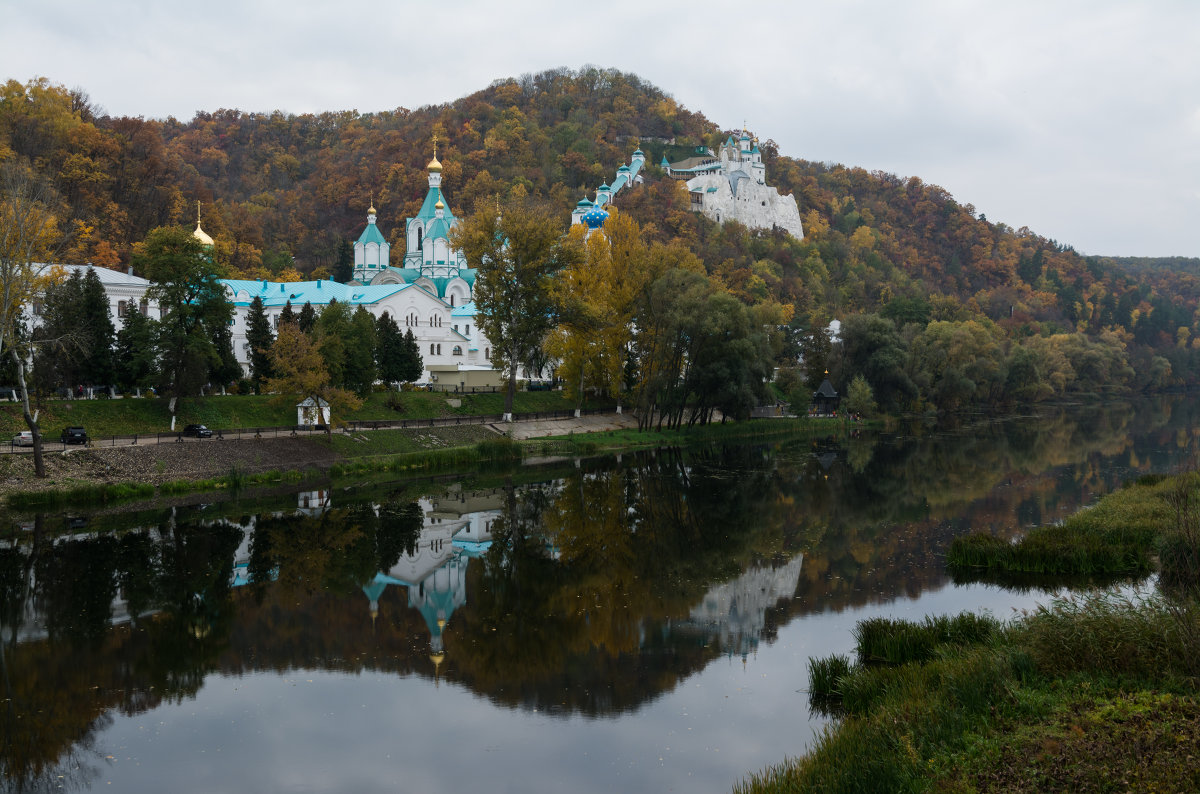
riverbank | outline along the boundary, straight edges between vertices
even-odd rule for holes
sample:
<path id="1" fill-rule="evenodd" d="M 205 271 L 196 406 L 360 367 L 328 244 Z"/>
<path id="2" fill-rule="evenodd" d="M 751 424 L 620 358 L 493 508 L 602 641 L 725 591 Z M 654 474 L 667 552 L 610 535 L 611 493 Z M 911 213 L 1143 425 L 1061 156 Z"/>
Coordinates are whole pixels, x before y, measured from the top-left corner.
<path id="1" fill-rule="evenodd" d="M 0 455 L 0 495 L 9 505 L 23 508 L 75 501 L 98 502 L 244 486 L 286 479 L 296 481 L 380 472 L 431 470 L 501 460 L 541 460 L 623 450 L 688 444 L 726 439 L 836 432 L 840 426 L 836 420 L 767 420 L 696 427 L 689 430 L 639 432 L 633 415 L 612 413 L 565 419 L 543 419 L 518 422 L 342 432 L 293 438 L 289 437 L 233 440 L 188 439 L 181 442 L 143 446 L 73 448 L 45 455 L 47 478 L 34 478 L 32 455 Z"/>
<path id="2" fill-rule="evenodd" d="M 809 661 L 810 705 L 839 719 L 820 735 L 809 753 L 748 779 L 737 792 L 1106 791 L 1200 791 L 1200 645 L 1200 576 L 1176 564 L 1163 594 L 1136 590 L 1132 596 L 1096 591 L 1059 600 L 1009 622 L 969 614 L 918 623 L 876 619 L 857 624 L 855 658 L 837 656 Z M 1034 549 L 1055 548 L 1045 559 L 1068 560 L 1074 544 L 1077 557 L 1094 558 L 1096 533 L 1117 532 L 1133 537 L 1140 554 L 1148 547 L 1188 552 L 1194 560 L 1200 538 L 1200 481 L 1194 472 L 1166 478 L 1152 478 L 1113 493 L 1058 527 L 1047 527 Z M 1040 553 L 1018 552 L 1004 560 L 1041 559 Z M 1128 558 L 1117 556 L 1115 566 L 1128 571 Z"/>

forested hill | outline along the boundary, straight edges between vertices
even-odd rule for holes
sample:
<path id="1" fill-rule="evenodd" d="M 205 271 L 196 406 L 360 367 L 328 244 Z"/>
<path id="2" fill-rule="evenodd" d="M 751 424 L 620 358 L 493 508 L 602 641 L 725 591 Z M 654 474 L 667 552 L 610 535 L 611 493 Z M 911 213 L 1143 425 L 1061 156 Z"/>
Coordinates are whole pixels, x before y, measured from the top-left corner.
<path id="1" fill-rule="evenodd" d="M 1192 266 L 1153 266 L 1079 255 L 1067 245 L 981 217 L 942 188 L 911 178 L 783 156 L 772 141 L 762 144 L 769 183 L 796 194 L 806 226 L 803 242 L 777 234 L 752 234 L 733 223 L 722 228 L 691 212 L 678 183 L 664 178 L 656 163 L 686 157 L 699 145 L 715 146 L 729 133 L 635 76 L 605 69 L 561 70 L 504 80 L 448 104 L 375 113 L 348 111 L 298 115 L 225 110 L 198 113 L 189 121 L 100 116 L 85 95 L 42 80 L 5 83 L 0 99 L 0 159 L 23 158 L 54 180 L 74 229 L 61 259 L 125 267 L 134 245 L 154 226 L 195 222 L 197 201 L 202 202 L 204 229 L 216 239 L 219 258 L 231 275 L 298 278 L 300 273 L 330 274 L 364 224 L 366 207 L 373 199 L 382 229 L 396 246 L 404 217 L 415 214 L 426 191 L 426 165 L 436 133 L 446 193 L 456 214 L 465 215 L 479 201 L 525 193 L 553 200 L 566 214 L 580 197 L 606 182 L 639 144 L 647 157 L 647 185 L 620 194 L 618 209 L 631 215 L 651 238 L 680 240 L 693 249 L 728 290 L 748 302 L 774 300 L 792 308 L 802 323 L 874 311 L 898 321 L 989 319 L 1011 336 L 1110 332 L 1131 345 L 1173 353 L 1175 373 L 1194 372 L 1200 275 Z M 767 140 L 772 130 L 753 130 Z"/>

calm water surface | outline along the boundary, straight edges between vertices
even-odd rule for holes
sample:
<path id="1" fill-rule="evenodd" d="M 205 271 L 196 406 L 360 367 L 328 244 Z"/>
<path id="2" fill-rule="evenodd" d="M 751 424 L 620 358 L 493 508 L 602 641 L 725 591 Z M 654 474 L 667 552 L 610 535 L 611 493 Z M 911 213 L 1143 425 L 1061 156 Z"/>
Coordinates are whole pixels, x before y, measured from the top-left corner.
<path id="1" fill-rule="evenodd" d="M 999 616 L 1049 600 L 1046 591 L 950 582 L 941 560 L 949 540 L 974 528 L 1013 538 L 1029 526 L 1056 520 L 1140 473 L 1175 470 L 1198 453 L 1197 408 L 1190 399 L 1046 410 L 1039 415 L 883 436 L 634 455 L 452 479 L 381 483 L 151 511 L 7 517 L 0 555 L 4 703 L 0 771 L 9 790 L 218 791 L 726 791 L 744 775 L 803 751 L 823 722 L 808 711 L 807 660 L 852 649 L 853 624 L 874 614 L 907 617 L 986 609 Z"/>

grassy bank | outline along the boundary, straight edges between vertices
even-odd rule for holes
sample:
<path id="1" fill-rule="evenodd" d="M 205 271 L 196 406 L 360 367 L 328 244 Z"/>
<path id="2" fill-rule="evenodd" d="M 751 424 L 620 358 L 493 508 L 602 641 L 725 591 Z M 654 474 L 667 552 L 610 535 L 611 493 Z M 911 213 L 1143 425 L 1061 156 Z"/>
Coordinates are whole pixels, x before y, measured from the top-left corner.
<path id="1" fill-rule="evenodd" d="M 40 407 L 39 424 L 47 436 L 54 438 L 66 425 L 83 425 L 93 438 L 170 432 L 170 416 L 167 400 L 155 397 L 87 400 L 49 400 Z M 454 416 L 495 415 L 503 412 L 504 395 L 497 393 L 460 395 L 415 391 L 411 392 L 374 392 L 368 395 L 360 409 L 343 418 L 347 421 L 393 421 Z M 214 396 L 181 400 L 176 424 L 200 423 L 217 430 L 295 425 L 296 418 L 295 400 L 262 395 Z M 557 391 L 517 392 L 513 409 L 518 413 L 558 411 L 575 408 Z M 0 404 L 0 439 L 7 440 L 13 433 L 26 429 L 18 403 Z M 609 408 L 607 403 L 588 403 L 585 408 Z"/>
<path id="2" fill-rule="evenodd" d="M 955 572 L 974 571 L 998 575 L 1019 574 L 1092 575 L 1147 574 L 1158 560 L 1161 574 L 1169 581 L 1195 581 L 1200 574 L 1200 473 L 1193 472 L 1175 477 L 1147 476 L 1101 499 L 1099 503 L 1068 518 L 1061 525 L 1034 528 L 1014 544 L 978 532 L 955 539 L 948 550 L 947 565 Z"/>
<path id="3" fill-rule="evenodd" d="M 1008 624 L 967 614 L 923 622 L 871 621 L 859 625 L 857 659 L 835 657 L 810 661 L 811 708 L 841 717 L 820 734 L 809 754 L 750 778 L 735 790 L 743 792 L 1200 791 L 1200 699 L 1200 611 L 1194 601 L 1181 603 L 1156 596 L 1133 601 L 1098 593 L 1078 600 L 1062 601 Z"/>

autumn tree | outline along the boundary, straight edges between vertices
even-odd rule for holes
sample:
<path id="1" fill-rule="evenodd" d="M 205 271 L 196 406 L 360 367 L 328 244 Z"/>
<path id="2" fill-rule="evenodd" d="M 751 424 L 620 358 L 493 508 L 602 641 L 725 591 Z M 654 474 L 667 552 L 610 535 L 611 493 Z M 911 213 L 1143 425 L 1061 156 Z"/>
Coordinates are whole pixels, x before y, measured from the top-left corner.
<path id="1" fill-rule="evenodd" d="M 847 391 L 846 399 L 843 408 L 848 413 L 864 417 L 871 417 L 877 409 L 872 390 L 868 382 L 861 374 L 857 374 L 851 381 Z"/>
<path id="2" fill-rule="evenodd" d="M 649 249 L 640 238 L 640 229 L 630 217 L 614 210 L 601 231 L 592 234 L 581 245 L 584 255 L 562 270 L 552 282 L 552 294 L 560 321 L 546 341 L 546 350 L 560 362 L 558 371 L 563 380 L 565 396 L 576 401 L 577 412 L 581 408 L 585 388 L 612 396 L 620 405 L 626 365 L 633 336 L 633 318 L 638 299 L 647 285 Z M 571 228 L 571 235 L 582 236 L 584 226 L 577 225 Z"/>
<path id="3" fill-rule="evenodd" d="M 53 197 L 49 188 L 34 176 L 29 167 L 11 161 L 0 164 L 0 356 L 8 355 L 15 369 L 24 419 L 34 438 L 35 476 L 45 477 L 40 430 L 30 408 L 26 376 L 26 362 L 29 357 L 29 337 L 25 329 L 22 315 L 27 304 L 49 283 L 50 275 L 39 261 L 47 258 L 58 239 L 58 227 L 56 215 L 52 209 Z"/>
<path id="4" fill-rule="evenodd" d="M 265 382 L 265 388 L 280 395 L 281 399 L 296 398 L 300 401 L 311 397 L 318 405 L 324 402 L 330 406 L 331 420 L 334 424 L 344 424 L 343 416 L 361 406 L 361 400 L 349 391 L 333 385 L 323 357 L 309 336 L 300 330 L 298 324 L 286 323 L 279 327 L 276 339 L 269 352 L 274 376 Z"/>
<path id="5" fill-rule="evenodd" d="M 551 296 L 551 278 L 582 256 L 577 241 L 564 237 L 559 214 L 545 206 L 526 202 L 509 204 L 503 214 L 495 207 L 486 205 L 467 218 L 453 233 L 453 244 L 464 253 L 469 264 L 478 270 L 474 293 L 479 328 L 493 345 L 493 361 L 509 375 L 505 400 L 504 421 L 511 421 L 518 369 L 539 350 L 548 332 L 556 325 L 555 306 Z"/>

